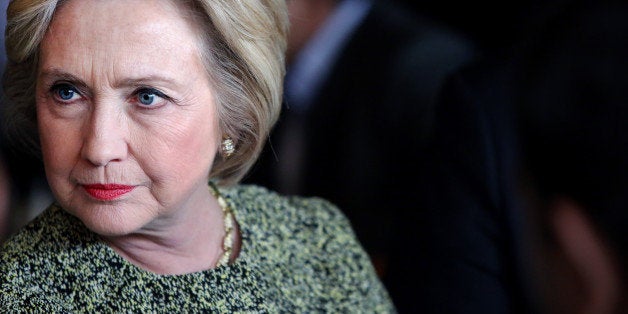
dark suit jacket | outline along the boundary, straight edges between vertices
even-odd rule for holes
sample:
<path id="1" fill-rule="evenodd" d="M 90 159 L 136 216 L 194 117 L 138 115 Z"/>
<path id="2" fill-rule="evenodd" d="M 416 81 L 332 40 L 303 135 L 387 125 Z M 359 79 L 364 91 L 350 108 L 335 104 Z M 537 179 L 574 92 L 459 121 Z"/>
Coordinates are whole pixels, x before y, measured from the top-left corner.
<path id="1" fill-rule="evenodd" d="M 401 309 L 415 309 L 425 313 L 530 313 L 531 309 L 525 287 L 521 241 L 523 221 L 516 193 L 517 145 L 513 99 L 515 84 L 514 70 L 510 62 L 490 67 L 478 66 L 451 77 L 443 90 L 442 99 L 437 107 L 435 135 L 430 150 L 430 167 L 422 174 L 422 210 L 408 213 L 399 227 L 399 237 L 414 245 L 403 247 L 403 243 L 394 251 L 387 280 L 392 294 L 397 296 L 397 306 Z"/>
<path id="2" fill-rule="evenodd" d="M 466 42 L 426 21 L 418 21 L 389 4 L 376 3 L 369 14 L 344 49 L 307 115 L 299 118 L 289 109 L 284 111 L 270 141 L 276 153 L 286 148 L 279 147 L 276 139 L 285 129 L 288 121 L 298 119 L 305 129 L 305 141 L 303 187 L 299 194 L 321 196 L 337 204 L 353 221 L 355 230 L 369 252 L 385 250 L 389 239 L 385 236 L 392 218 L 400 211 L 413 209 L 416 205 L 415 193 L 409 189 L 408 182 L 413 182 L 419 174 L 417 164 L 421 158 L 423 146 L 432 126 L 434 100 L 445 76 L 470 58 L 471 50 Z M 280 162 L 268 148 L 247 180 L 277 189 L 271 173 Z"/>
<path id="3" fill-rule="evenodd" d="M 287 126 L 297 121 L 304 130 L 304 163 L 302 188 L 297 194 L 319 196 L 330 200 L 339 206 L 352 222 L 358 237 L 374 260 L 381 273 L 385 273 L 386 260 L 391 250 L 391 242 L 398 241 L 394 233 L 403 212 L 419 210 L 422 206 L 416 182 L 422 173 L 425 145 L 432 131 L 435 99 L 445 77 L 472 57 L 473 51 L 468 42 L 431 22 L 411 16 L 388 2 L 374 3 L 373 8 L 343 50 L 308 113 L 302 117 L 289 109 L 285 109 L 271 137 L 270 144 L 246 181 L 261 184 L 281 191 L 271 174 L 282 160 L 276 160 L 283 149 L 278 140 L 284 132 L 292 132 Z"/>

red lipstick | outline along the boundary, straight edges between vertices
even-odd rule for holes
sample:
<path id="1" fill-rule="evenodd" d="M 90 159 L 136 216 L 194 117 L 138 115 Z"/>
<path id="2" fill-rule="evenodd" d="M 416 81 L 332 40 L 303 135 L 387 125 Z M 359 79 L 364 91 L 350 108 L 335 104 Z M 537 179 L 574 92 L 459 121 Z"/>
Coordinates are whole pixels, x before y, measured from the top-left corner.
<path id="1" fill-rule="evenodd" d="M 82 186 L 88 194 L 94 198 L 100 200 L 105 201 L 109 201 L 114 200 L 125 194 L 130 192 L 135 188 L 134 186 L 115 184 L 87 184 Z"/>

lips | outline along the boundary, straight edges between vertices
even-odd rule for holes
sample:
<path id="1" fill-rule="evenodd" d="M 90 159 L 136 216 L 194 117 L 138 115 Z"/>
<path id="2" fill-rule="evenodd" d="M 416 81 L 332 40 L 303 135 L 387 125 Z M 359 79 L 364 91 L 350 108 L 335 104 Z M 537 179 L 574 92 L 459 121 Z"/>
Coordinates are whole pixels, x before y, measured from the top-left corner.
<path id="1" fill-rule="evenodd" d="M 88 184 L 82 186 L 88 194 L 94 198 L 99 200 L 108 201 L 114 200 L 132 191 L 136 187 L 134 186 L 115 184 Z"/>

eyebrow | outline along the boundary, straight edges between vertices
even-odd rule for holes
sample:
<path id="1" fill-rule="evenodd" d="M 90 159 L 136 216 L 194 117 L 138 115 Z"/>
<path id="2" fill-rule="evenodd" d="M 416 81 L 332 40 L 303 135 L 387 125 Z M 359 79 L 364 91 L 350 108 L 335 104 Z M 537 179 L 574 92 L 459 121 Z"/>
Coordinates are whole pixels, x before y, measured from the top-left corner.
<path id="1" fill-rule="evenodd" d="M 77 76 L 61 70 L 56 68 L 45 70 L 37 75 L 37 80 L 41 79 L 46 80 L 57 80 L 66 81 L 70 82 L 75 85 L 78 89 L 83 91 L 83 93 L 88 93 L 87 83 L 81 79 Z"/>
<path id="2" fill-rule="evenodd" d="M 127 78 L 122 80 L 114 85 L 114 87 L 126 86 L 134 86 L 145 85 L 149 83 L 153 84 L 158 82 L 159 83 L 165 83 L 168 85 L 180 86 L 181 85 L 174 80 L 169 78 L 157 75 L 149 75 L 144 77 L 132 78 Z"/>
<path id="3" fill-rule="evenodd" d="M 37 76 L 40 78 L 47 79 L 51 79 L 64 80 L 83 87 L 87 87 L 87 84 L 83 80 L 78 77 L 74 75 L 55 68 L 43 71 Z"/>
<path id="4" fill-rule="evenodd" d="M 113 87 L 115 88 L 132 86 L 131 87 L 157 83 L 164 83 L 169 85 L 180 86 L 181 84 L 170 78 L 157 75 L 149 75 L 133 78 L 133 77 L 114 82 Z M 39 76 L 44 79 L 49 79 L 66 80 L 82 87 L 87 88 L 88 84 L 77 76 L 57 68 L 51 68 L 41 72 Z"/>

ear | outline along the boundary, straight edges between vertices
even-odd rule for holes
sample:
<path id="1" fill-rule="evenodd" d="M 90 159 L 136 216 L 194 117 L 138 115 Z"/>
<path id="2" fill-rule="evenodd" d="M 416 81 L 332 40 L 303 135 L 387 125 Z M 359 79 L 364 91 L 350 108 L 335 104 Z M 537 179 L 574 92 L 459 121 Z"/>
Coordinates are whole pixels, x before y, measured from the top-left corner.
<path id="1" fill-rule="evenodd" d="M 582 284 L 582 300 L 572 300 L 579 303 L 579 313 L 593 313 L 600 314 L 613 312 L 620 302 L 621 288 L 619 269 L 611 251 L 579 205 L 568 199 L 560 199 L 551 205 L 552 214 L 551 223 L 555 233 L 557 244 L 562 251 L 566 260 L 574 270 L 575 279 Z"/>

